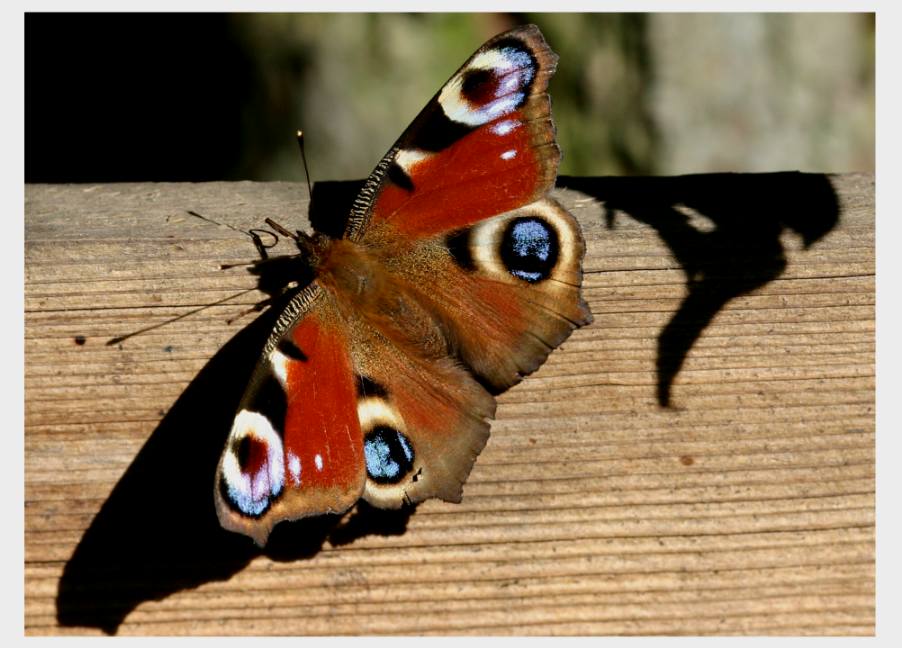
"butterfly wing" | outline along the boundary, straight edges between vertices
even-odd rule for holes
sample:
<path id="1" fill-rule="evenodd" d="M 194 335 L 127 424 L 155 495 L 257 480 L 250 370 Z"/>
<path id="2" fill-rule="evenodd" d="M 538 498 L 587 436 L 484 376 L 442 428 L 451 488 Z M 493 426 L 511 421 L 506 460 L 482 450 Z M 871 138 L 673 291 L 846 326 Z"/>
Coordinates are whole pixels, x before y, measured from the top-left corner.
<path id="1" fill-rule="evenodd" d="M 376 249 L 399 280 L 406 281 L 448 330 L 455 352 L 493 392 L 505 390 L 542 364 L 548 354 L 577 327 L 591 322 L 591 315 L 580 295 L 584 244 L 578 223 L 564 208 L 546 196 L 555 182 L 560 155 L 555 139 L 547 86 L 558 59 L 533 25 L 509 31 L 487 42 L 461 67 L 432 100 L 384 158 L 359 195 L 345 236 Z"/>

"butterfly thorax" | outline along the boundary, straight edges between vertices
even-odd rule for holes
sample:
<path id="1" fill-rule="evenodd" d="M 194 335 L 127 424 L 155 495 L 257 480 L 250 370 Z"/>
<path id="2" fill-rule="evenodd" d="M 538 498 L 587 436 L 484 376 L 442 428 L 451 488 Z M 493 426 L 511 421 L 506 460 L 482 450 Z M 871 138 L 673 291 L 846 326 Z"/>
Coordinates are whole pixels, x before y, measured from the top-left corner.
<path id="1" fill-rule="evenodd" d="M 351 302 L 358 307 L 366 308 L 376 298 L 378 292 L 383 288 L 376 262 L 364 247 L 346 239 L 329 240 L 317 251 L 318 261 L 317 274 L 322 285 L 334 293 Z"/>
<path id="2" fill-rule="evenodd" d="M 332 294 L 336 302 L 347 318 L 365 321 L 397 346 L 405 347 L 419 355 L 431 357 L 447 355 L 448 351 L 445 335 L 437 318 L 423 307 L 412 293 L 410 286 L 393 272 L 386 258 L 390 252 L 377 246 L 361 245 L 347 239 L 330 240 L 322 251 L 321 261 L 317 270 L 319 283 Z"/>

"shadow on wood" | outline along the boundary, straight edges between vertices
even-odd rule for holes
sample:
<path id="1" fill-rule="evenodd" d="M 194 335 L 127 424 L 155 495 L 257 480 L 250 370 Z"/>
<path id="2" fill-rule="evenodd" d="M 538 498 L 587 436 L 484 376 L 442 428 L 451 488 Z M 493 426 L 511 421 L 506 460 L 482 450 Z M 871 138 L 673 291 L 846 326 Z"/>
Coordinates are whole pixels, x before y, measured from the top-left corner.
<path id="1" fill-rule="evenodd" d="M 340 238 L 343 234 L 354 201 L 365 182 L 364 180 L 352 180 L 348 181 L 324 181 L 316 182 L 312 190 L 308 214 L 311 225 L 316 231 L 323 233 L 333 238 Z"/>
<path id="2" fill-rule="evenodd" d="M 378 513 L 362 503 L 346 521 L 340 516 L 323 516 L 277 525 L 265 549 L 259 549 L 249 538 L 221 529 L 213 505 L 213 478 L 237 405 L 280 308 L 272 308 L 239 333 L 212 358 L 180 396 L 123 475 L 85 533 L 65 567 L 57 593 L 57 619 L 60 625 L 96 627 L 113 634 L 128 613 L 143 601 L 165 598 L 177 591 L 198 586 L 209 581 L 227 579 L 261 553 L 275 560 L 291 561 L 315 555 L 327 539 L 334 545 L 342 545 L 368 534 L 390 535 L 403 533 L 413 508 Z"/>
<path id="3" fill-rule="evenodd" d="M 786 228 L 801 236 L 806 248 L 831 231 L 839 221 L 839 203 L 829 178 L 822 174 L 782 172 L 755 174 L 726 173 L 663 177 L 558 178 L 558 186 L 583 192 L 604 203 L 607 227 L 615 227 L 615 212 L 620 211 L 654 228 L 686 272 L 688 293 L 658 337 L 657 368 L 657 399 L 662 408 L 669 406 L 672 385 L 690 350 L 705 328 L 730 300 L 760 287 L 780 276 L 786 268 L 786 256 L 780 237 Z M 694 225 L 686 208 L 693 210 L 710 222 L 704 230 Z"/>

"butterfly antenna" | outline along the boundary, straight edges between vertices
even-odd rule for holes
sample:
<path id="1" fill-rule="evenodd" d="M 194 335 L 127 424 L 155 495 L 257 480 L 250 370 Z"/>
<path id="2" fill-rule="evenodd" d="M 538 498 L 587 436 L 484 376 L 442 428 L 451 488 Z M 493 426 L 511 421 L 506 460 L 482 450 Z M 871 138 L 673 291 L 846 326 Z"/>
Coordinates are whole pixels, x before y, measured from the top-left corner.
<path id="1" fill-rule="evenodd" d="M 246 309 L 243 310 L 233 317 L 226 320 L 226 324 L 230 325 L 239 319 L 251 313 L 262 311 L 265 307 L 270 306 L 275 299 L 271 297 L 263 300 Z"/>
<path id="2" fill-rule="evenodd" d="M 278 233 L 297 242 L 301 240 L 300 232 L 291 232 L 270 218 L 264 218 L 265 222 Z M 297 138 L 305 173 L 308 190 L 308 195 L 312 195 L 312 188 L 304 150 L 303 135 L 303 131 L 297 130 Z"/>
<path id="3" fill-rule="evenodd" d="M 235 293 L 215 302 L 197 308 L 168 320 L 143 328 L 128 334 L 112 338 L 105 343 L 108 347 L 119 343 L 127 339 L 177 321 L 184 318 L 202 311 L 213 306 L 219 305 L 235 298 L 256 290 L 256 287 Z"/>
<path id="4" fill-rule="evenodd" d="M 202 215 L 196 212 L 191 210 L 187 210 L 187 213 L 193 216 L 210 223 L 220 226 L 226 227 L 233 230 L 247 235 L 249 233 L 226 223 L 221 223 L 210 218 Z"/>
<path id="5" fill-rule="evenodd" d="M 304 169 L 308 188 L 308 195 L 312 197 L 312 187 L 307 163 L 305 153 L 303 134 L 302 130 L 297 130 L 297 139 Z"/>
<path id="6" fill-rule="evenodd" d="M 223 226 L 250 237 L 254 243 L 255 247 L 263 260 L 268 259 L 268 255 L 267 250 L 277 245 L 278 239 L 274 233 L 264 229 L 254 228 L 246 231 L 226 223 L 221 223 L 191 210 L 187 210 L 187 213 L 200 219 L 219 226 Z M 264 244 L 262 239 L 260 233 L 273 237 L 273 242 L 268 245 Z M 219 269 L 226 269 L 243 265 L 253 265 L 252 262 L 247 264 L 222 264 Z"/>
<path id="7" fill-rule="evenodd" d="M 279 299 L 289 292 L 298 288 L 298 282 L 294 281 L 290 281 L 280 289 L 278 293 L 264 299 L 260 301 L 248 308 L 240 312 L 235 316 L 227 320 L 227 324 L 231 324 L 238 319 L 248 314 L 261 311 L 265 308 L 271 306 Z"/>
<path id="8" fill-rule="evenodd" d="M 292 239 L 296 241 L 300 240 L 298 233 L 291 232 L 270 218 L 268 217 L 264 219 L 266 223 L 280 234 L 284 236 Z"/>

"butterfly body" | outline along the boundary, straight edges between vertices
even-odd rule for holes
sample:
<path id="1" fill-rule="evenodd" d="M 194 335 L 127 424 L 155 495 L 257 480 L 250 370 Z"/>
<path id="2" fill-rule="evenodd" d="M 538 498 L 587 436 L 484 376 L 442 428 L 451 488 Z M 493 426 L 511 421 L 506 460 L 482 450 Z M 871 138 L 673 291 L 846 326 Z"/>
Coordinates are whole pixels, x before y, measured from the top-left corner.
<path id="1" fill-rule="evenodd" d="M 432 497 L 459 502 L 463 484 L 487 440 L 497 394 L 537 368 L 574 329 L 592 320 L 580 294 L 583 241 L 576 219 L 547 195 L 555 180 L 559 156 L 545 87 L 557 61 L 536 28 L 528 25 L 490 40 L 449 80 L 377 166 L 357 197 L 342 238 L 301 235 L 297 245 L 313 280 L 294 295 L 278 319 L 238 410 L 216 477 L 215 500 L 220 523 L 264 543 L 273 525 L 281 520 L 347 511 L 360 497 L 379 507 L 393 508 Z"/>

